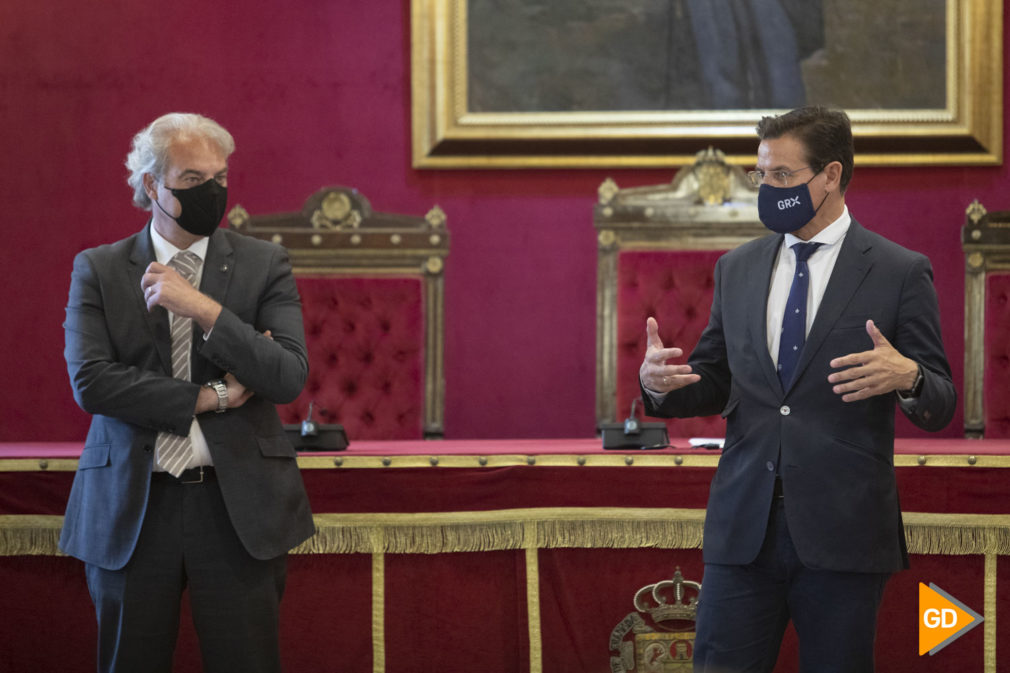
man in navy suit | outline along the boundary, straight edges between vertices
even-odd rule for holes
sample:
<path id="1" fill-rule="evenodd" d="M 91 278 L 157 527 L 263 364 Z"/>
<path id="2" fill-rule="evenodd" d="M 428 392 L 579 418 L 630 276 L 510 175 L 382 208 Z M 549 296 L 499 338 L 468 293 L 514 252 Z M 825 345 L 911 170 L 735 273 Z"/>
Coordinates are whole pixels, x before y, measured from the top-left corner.
<path id="1" fill-rule="evenodd" d="M 918 426 L 934 432 L 948 425 L 955 411 L 956 395 L 941 341 L 938 306 L 929 260 L 863 228 L 849 213 L 843 198 L 853 171 L 853 141 L 846 113 L 819 107 L 806 107 L 760 121 L 757 170 L 750 177 L 759 187 L 759 216 L 775 234 L 753 241 L 725 254 L 716 264 L 714 297 L 709 322 L 687 364 L 670 364 L 683 350 L 662 344 L 654 317 L 647 320 L 647 351 L 639 374 L 648 414 L 665 418 L 721 414 L 727 419 L 725 447 L 711 485 L 704 531 L 704 575 L 698 615 L 694 670 L 707 672 L 772 671 L 785 627 L 791 619 L 799 636 L 801 672 L 872 671 L 877 609 L 888 577 L 908 564 L 893 463 L 895 406 Z"/>
<path id="2" fill-rule="evenodd" d="M 213 120 L 194 114 L 168 114 L 136 135 L 127 162 L 136 205 L 152 213 L 145 228 L 124 240 L 83 251 L 75 258 L 65 322 L 65 356 L 76 401 L 93 417 L 69 498 L 60 543 L 65 553 L 83 560 L 98 619 L 98 670 L 103 671 L 171 672 L 183 590 L 187 589 L 206 671 L 279 671 L 278 612 L 286 578 L 286 552 L 312 535 L 315 528 L 293 448 L 286 438 L 274 404 L 292 401 L 303 387 L 308 371 L 299 297 L 286 252 L 282 247 L 218 228 L 226 207 L 228 158 L 235 148 L 231 135 Z"/>

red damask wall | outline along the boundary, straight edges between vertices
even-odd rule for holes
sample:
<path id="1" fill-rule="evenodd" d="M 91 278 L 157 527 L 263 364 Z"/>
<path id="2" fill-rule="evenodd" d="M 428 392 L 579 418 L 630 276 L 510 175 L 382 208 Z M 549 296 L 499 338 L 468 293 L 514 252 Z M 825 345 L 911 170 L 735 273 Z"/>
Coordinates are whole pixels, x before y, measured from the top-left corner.
<path id="1" fill-rule="evenodd" d="M 254 213 L 297 210 L 308 194 L 327 184 L 354 185 L 379 209 L 423 214 L 436 202 L 448 213 L 453 245 L 446 272 L 446 434 L 448 438 L 590 436 L 594 429 L 595 313 L 595 237 L 590 216 L 598 184 L 609 174 L 623 187 L 669 181 L 673 170 L 497 171 L 415 171 L 410 167 L 409 0 L 293 0 L 247 3 L 182 0 L 169 4 L 37 0 L 0 3 L 0 227 L 2 231 L 0 298 L 5 323 L 0 330 L 0 441 L 82 439 L 88 419 L 73 403 L 62 358 L 62 322 L 72 257 L 80 249 L 123 237 L 143 227 L 145 216 L 130 205 L 123 164 L 131 135 L 161 113 L 172 110 L 202 111 L 231 129 L 238 143 L 230 180 L 231 199 Z M 963 365 L 963 267 L 958 234 L 966 205 L 977 196 L 990 210 L 1010 208 L 1006 190 L 1008 169 L 1004 167 L 858 169 L 848 200 L 853 214 L 865 225 L 930 256 L 934 263 L 948 351 L 959 387 Z M 960 413 L 945 435 L 959 434 Z"/>

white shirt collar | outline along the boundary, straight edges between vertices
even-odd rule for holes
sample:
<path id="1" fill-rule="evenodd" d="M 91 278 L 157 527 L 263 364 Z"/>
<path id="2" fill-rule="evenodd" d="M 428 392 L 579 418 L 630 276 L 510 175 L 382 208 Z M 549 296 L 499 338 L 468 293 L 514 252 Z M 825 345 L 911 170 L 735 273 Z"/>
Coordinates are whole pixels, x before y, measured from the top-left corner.
<path id="1" fill-rule="evenodd" d="M 151 223 L 150 228 L 150 233 L 157 263 L 166 264 L 181 250 L 163 237 Z M 197 255 L 201 260 L 201 262 L 205 261 L 209 244 L 209 237 L 202 237 L 192 244 L 187 250 Z"/>
<path id="2" fill-rule="evenodd" d="M 843 212 L 838 218 L 806 242 L 817 242 L 823 245 L 832 245 L 840 241 L 846 235 L 851 223 L 851 218 L 847 206 L 843 206 Z M 796 243 L 803 241 L 791 233 L 787 233 L 784 237 L 784 244 L 787 249 Z"/>

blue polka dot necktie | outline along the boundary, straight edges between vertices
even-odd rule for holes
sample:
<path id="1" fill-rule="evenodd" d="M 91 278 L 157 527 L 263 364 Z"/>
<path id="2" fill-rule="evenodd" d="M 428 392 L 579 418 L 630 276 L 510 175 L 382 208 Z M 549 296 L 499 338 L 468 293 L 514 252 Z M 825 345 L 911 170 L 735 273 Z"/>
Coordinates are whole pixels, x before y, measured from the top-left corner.
<path id="1" fill-rule="evenodd" d="M 796 258 L 796 267 L 783 318 L 778 357 L 778 373 L 783 389 L 787 389 L 793 378 L 806 336 L 807 299 L 809 284 L 809 272 L 807 261 L 821 243 L 797 243 L 790 247 Z"/>

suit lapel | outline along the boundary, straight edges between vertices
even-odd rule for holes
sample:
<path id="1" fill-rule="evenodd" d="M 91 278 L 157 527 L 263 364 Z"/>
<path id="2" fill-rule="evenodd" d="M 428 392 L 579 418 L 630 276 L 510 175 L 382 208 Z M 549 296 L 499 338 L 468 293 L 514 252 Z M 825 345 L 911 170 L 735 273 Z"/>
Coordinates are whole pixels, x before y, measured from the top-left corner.
<path id="1" fill-rule="evenodd" d="M 218 229 L 210 238 L 206 257 L 204 263 L 200 291 L 224 306 L 231 277 L 233 273 L 234 252 L 223 231 Z M 196 367 L 198 362 L 203 362 L 202 358 L 193 358 L 193 374 L 194 380 L 204 380 L 197 377 Z M 194 332 L 194 339 L 202 339 L 202 332 L 198 327 Z M 200 352 L 198 343 L 196 352 Z"/>
<path id="2" fill-rule="evenodd" d="M 776 372 L 774 363 L 767 349 L 767 299 L 774 266 L 783 236 L 765 236 L 755 259 L 754 277 L 756 281 L 748 285 L 747 294 L 748 317 L 747 322 L 749 333 L 756 350 L 761 369 L 769 385 L 776 393 L 781 394 L 781 384 Z"/>
<path id="3" fill-rule="evenodd" d="M 200 288 L 201 292 L 209 296 L 223 305 L 232 273 L 233 251 L 227 239 L 221 230 L 217 230 L 210 238 Z"/>
<path id="4" fill-rule="evenodd" d="M 792 385 L 796 384 L 820 347 L 862 283 L 872 264 L 869 254 L 872 246 L 865 234 L 865 230 L 853 219 L 843 240 L 841 248 L 823 297 L 803 348 L 796 370 Z"/>
<path id="5" fill-rule="evenodd" d="M 130 266 L 128 272 L 132 285 L 137 307 L 149 332 L 166 374 L 171 375 L 171 338 L 168 313 L 164 308 L 156 307 L 149 312 L 141 285 L 143 276 L 147 268 L 156 258 L 150 236 L 150 221 L 146 228 L 136 236 L 135 243 L 130 255 Z"/>

